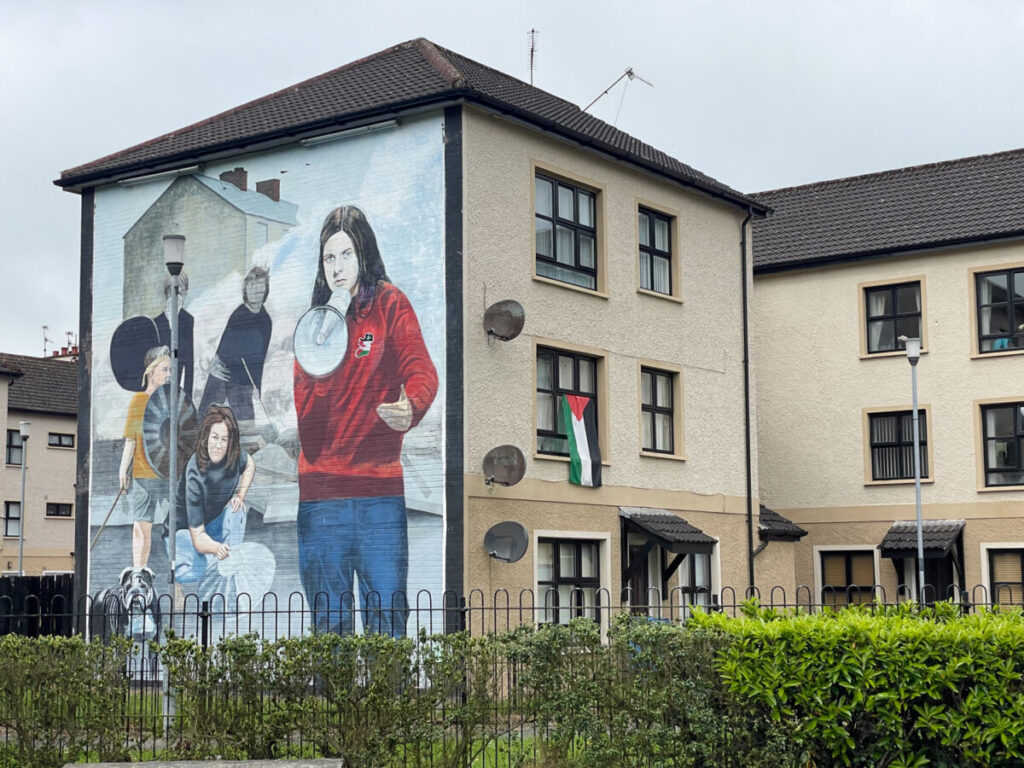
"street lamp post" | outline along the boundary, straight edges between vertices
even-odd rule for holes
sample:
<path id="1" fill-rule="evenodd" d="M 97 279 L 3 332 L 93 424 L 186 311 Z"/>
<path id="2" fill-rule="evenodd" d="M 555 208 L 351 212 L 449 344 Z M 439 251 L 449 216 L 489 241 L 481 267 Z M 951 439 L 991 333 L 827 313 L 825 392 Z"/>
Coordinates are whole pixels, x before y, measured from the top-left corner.
<path id="1" fill-rule="evenodd" d="M 176 538 L 175 526 L 177 517 L 176 508 L 177 495 L 176 493 L 178 454 L 179 373 L 178 366 L 179 297 L 180 285 L 179 277 L 184 265 L 185 237 L 181 235 L 164 235 L 163 240 L 165 266 L 171 278 L 170 334 L 171 350 L 170 362 L 171 370 L 169 399 L 170 413 L 169 435 L 168 510 L 167 524 L 169 533 L 170 581 L 173 585 L 175 580 Z"/>
<path id="2" fill-rule="evenodd" d="M 904 342 L 908 361 L 912 371 L 912 412 L 914 455 L 915 496 L 916 519 L 918 578 L 918 588 L 919 604 L 924 605 L 925 599 L 923 533 L 921 492 L 920 439 L 919 412 L 917 390 L 917 365 L 919 361 L 921 352 L 921 338 L 908 338 L 901 335 L 900 340 Z"/>
<path id="3" fill-rule="evenodd" d="M 26 479 L 27 457 L 27 445 L 30 437 L 31 427 L 31 421 L 19 421 L 19 428 L 22 444 L 22 457 L 20 514 L 19 525 L 19 576 L 24 576 L 23 562 L 24 540 L 24 532 L 26 517 Z"/>

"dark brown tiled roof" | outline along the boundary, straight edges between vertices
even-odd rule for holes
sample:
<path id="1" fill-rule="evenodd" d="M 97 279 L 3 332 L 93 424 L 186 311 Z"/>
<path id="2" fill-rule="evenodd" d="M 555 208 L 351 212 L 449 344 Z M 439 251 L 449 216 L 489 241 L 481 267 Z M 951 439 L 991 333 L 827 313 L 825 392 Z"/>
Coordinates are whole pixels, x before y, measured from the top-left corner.
<path id="1" fill-rule="evenodd" d="M 754 271 L 765 272 L 801 266 L 1024 235 L 1024 150 L 1015 150 L 758 193 L 752 196 L 773 210 L 767 219 L 753 220 Z"/>
<path id="2" fill-rule="evenodd" d="M 677 552 L 686 551 L 710 551 L 717 541 L 685 520 L 665 510 L 657 510 L 648 508 L 620 507 L 620 516 L 656 539 L 661 546 L 669 551 Z"/>
<path id="3" fill-rule="evenodd" d="M 799 526 L 773 510 L 761 505 L 759 516 L 759 534 L 762 539 L 769 540 L 795 541 L 807 535 L 808 531 Z"/>
<path id="4" fill-rule="evenodd" d="M 8 409 L 31 411 L 73 416 L 77 416 L 78 398 L 78 365 L 71 361 L 0 353 L 0 368 L 17 374 L 8 388 Z"/>
<path id="5" fill-rule="evenodd" d="M 925 557 L 942 557 L 949 553 L 955 545 L 960 533 L 964 526 L 964 520 L 924 520 L 922 524 L 922 538 Z M 916 521 L 897 521 L 892 525 L 879 546 L 883 557 L 893 558 L 914 557 L 917 551 L 917 532 Z"/>
<path id="6" fill-rule="evenodd" d="M 56 185 L 77 189 L 132 175 L 156 172 L 242 152 L 303 136 L 323 134 L 351 125 L 427 105 L 464 99 L 484 105 L 744 207 L 753 204 L 755 212 L 762 212 L 760 204 L 712 178 L 588 114 L 574 104 L 420 38 L 393 47 L 184 128 L 63 172 Z"/>

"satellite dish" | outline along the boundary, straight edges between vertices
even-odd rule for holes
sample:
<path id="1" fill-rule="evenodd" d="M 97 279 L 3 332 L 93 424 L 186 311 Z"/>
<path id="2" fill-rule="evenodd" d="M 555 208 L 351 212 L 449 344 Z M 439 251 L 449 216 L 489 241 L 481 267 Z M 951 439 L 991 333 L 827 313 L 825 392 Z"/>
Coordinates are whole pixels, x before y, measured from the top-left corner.
<path id="1" fill-rule="evenodd" d="M 528 533 L 523 525 L 514 521 L 504 521 L 491 527 L 484 536 L 484 547 L 490 557 L 506 562 L 513 563 L 521 559 L 526 552 L 528 545 Z"/>
<path id="2" fill-rule="evenodd" d="M 149 397 L 143 417 L 142 441 L 146 460 L 162 479 L 169 475 L 170 463 L 169 439 L 170 429 L 170 383 L 159 388 Z M 178 464 L 177 469 L 179 476 L 183 473 L 189 459 L 194 452 L 199 431 L 199 425 L 195 408 L 187 394 L 179 389 L 178 396 Z"/>
<path id="3" fill-rule="evenodd" d="M 140 316 L 125 319 L 116 329 L 111 337 L 110 352 L 111 367 L 115 378 L 122 388 L 132 392 L 141 391 L 145 388 L 142 381 L 145 370 L 144 358 L 147 352 L 160 344 L 157 326 L 152 318 Z"/>
<path id="4" fill-rule="evenodd" d="M 490 450 L 485 456 L 483 462 L 483 469 L 486 484 L 496 483 L 505 486 L 516 485 L 523 477 L 526 469 L 525 458 L 521 450 L 513 445 L 501 445 Z"/>
<path id="5" fill-rule="evenodd" d="M 522 305 L 514 300 L 502 300 L 488 307 L 484 314 L 484 327 L 488 335 L 489 342 L 495 338 L 502 341 L 508 341 L 515 338 L 521 333 L 525 320 L 525 311 Z"/>
<path id="6" fill-rule="evenodd" d="M 348 329 L 344 318 L 338 310 L 328 305 L 311 307 L 300 319 L 293 334 L 293 347 L 296 360 L 302 369 L 311 376 L 324 377 L 330 374 L 341 364 L 348 347 Z"/>

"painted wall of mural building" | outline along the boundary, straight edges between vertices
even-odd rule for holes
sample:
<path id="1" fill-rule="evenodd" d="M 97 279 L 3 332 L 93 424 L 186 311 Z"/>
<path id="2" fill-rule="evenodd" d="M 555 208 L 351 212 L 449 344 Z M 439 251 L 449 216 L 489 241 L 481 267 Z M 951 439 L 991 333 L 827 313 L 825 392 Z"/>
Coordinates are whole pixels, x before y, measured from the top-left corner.
<path id="1" fill-rule="evenodd" d="M 370 616 L 385 633 L 413 631 L 397 592 L 414 602 L 419 592 L 442 593 L 445 518 L 444 487 L 445 320 L 443 122 L 439 113 L 406 120 L 398 127 L 304 147 L 299 144 L 206 166 L 196 173 L 139 184 L 101 187 L 95 194 L 92 329 L 89 592 L 146 590 L 209 597 L 275 593 L 281 602 L 319 607 L 306 620 L 322 629 L 348 631 Z M 185 264 L 179 283 L 178 382 L 171 380 L 170 341 L 173 285 L 164 266 L 164 237 L 185 237 Z M 173 417 L 179 426 L 179 482 L 171 514 L 168 425 Z M 356 613 L 338 608 L 375 608 L 380 594 L 385 611 Z M 177 386 L 181 407 L 172 415 L 171 388 Z"/>

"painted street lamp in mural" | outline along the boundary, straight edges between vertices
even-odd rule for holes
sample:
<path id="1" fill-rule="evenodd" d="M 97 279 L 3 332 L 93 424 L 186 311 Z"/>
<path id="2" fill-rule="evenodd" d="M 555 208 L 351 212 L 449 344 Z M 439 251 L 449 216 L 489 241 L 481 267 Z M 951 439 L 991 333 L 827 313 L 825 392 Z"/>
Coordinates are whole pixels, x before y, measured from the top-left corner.
<path id="1" fill-rule="evenodd" d="M 19 576 L 24 576 L 23 561 L 25 520 L 26 520 L 25 507 L 26 502 L 25 495 L 27 460 L 27 448 L 31 431 L 31 421 L 19 421 L 19 428 L 22 445 L 21 497 L 19 515 L 19 558 L 18 562 L 19 566 Z"/>
<path id="2" fill-rule="evenodd" d="M 178 305 L 180 282 L 179 278 L 184 266 L 185 250 L 185 237 L 181 235 L 165 235 L 163 239 L 164 257 L 165 265 L 171 279 L 170 333 L 171 351 L 171 370 L 169 436 L 168 507 L 167 525 L 172 532 L 175 528 L 177 518 L 176 509 L 176 487 L 178 479 L 178 388 L 178 334 L 179 330 Z M 172 534 L 169 538 L 170 582 L 174 584 L 175 538 Z"/>

